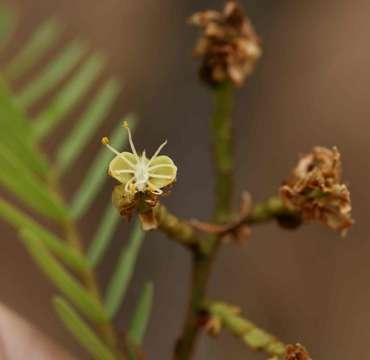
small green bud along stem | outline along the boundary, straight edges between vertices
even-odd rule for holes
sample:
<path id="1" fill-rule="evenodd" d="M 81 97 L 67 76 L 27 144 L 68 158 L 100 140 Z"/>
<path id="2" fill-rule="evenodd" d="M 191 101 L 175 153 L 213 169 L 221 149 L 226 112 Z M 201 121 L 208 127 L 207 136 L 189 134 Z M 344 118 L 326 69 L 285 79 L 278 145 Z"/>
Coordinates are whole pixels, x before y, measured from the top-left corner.
<path id="1" fill-rule="evenodd" d="M 282 357 L 285 353 L 286 346 L 272 335 L 261 329 L 251 322 L 243 317 L 242 317 L 238 308 L 222 302 L 210 302 L 204 306 L 204 310 L 214 319 L 218 321 L 221 328 L 225 328 L 238 337 L 248 346 L 254 350 L 259 351 L 263 351 L 272 356 Z"/>

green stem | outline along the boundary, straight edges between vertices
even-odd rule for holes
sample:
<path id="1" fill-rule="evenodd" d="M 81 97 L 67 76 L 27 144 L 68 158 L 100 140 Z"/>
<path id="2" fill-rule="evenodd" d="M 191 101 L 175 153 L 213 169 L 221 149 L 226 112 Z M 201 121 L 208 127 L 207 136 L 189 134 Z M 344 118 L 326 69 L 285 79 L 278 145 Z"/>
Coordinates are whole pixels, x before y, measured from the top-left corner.
<path id="1" fill-rule="evenodd" d="M 186 316 L 182 334 L 176 344 L 175 353 L 175 360 L 189 360 L 192 354 L 195 346 L 195 342 L 199 332 L 199 317 L 201 310 L 201 306 L 206 296 L 206 289 L 209 278 L 209 274 L 211 269 L 211 263 L 209 260 L 209 256 L 194 252 L 192 260 L 192 268 L 191 279 L 190 294 Z"/>
<path id="2" fill-rule="evenodd" d="M 233 99 L 233 89 L 232 85 L 227 83 L 219 86 L 215 89 L 214 96 L 214 111 L 212 119 L 212 132 L 216 182 L 215 187 L 215 205 L 214 216 L 216 221 L 220 223 L 227 221 L 231 213 L 232 192 L 233 184 L 233 163 L 231 114 Z M 199 315 L 206 297 L 206 291 L 213 261 L 216 255 L 219 245 L 218 237 L 214 236 L 210 238 L 201 239 L 209 245 L 205 247 L 209 251 L 204 251 L 204 247 L 200 248 L 193 248 L 192 277 L 188 307 L 183 332 L 176 345 L 174 360 L 189 360 L 194 350 L 197 339 L 199 335 L 200 326 L 199 321 Z"/>
<path id="3" fill-rule="evenodd" d="M 154 209 L 154 213 L 159 229 L 171 238 L 176 239 L 177 242 L 186 247 L 192 249 L 197 247 L 201 244 L 201 239 L 198 235 L 193 227 L 187 222 L 178 218 L 167 210 L 165 206 L 159 203 Z"/>
<path id="4" fill-rule="evenodd" d="M 225 83 L 216 88 L 214 94 L 214 112 L 212 122 L 212 131 L 213 149 L 215 169 L 215 221 L 222 222 L 228 221 L 231 213 L 233 182 L 233 171 L 234 167 L 232 127 L 231 114 L 233 106 L 233 88 L 231 83 Z"/>

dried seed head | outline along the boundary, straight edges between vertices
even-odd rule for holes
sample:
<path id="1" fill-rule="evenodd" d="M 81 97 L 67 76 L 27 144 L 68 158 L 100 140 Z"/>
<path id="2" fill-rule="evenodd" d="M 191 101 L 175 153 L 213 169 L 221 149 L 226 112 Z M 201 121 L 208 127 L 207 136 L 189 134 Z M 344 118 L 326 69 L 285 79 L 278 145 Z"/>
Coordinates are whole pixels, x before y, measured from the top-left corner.
<path id="1" fill-rule="evenodd" d="M 336 148 L 330 149 L 322 147 L 315 147 L 311 153 L 302 156 L 296 167 L 293 171 L 289 179 L 280 187 L 280 194 L 285 204 L 289 209 L 300 212 L 305 220 L 316 220 L 335 230 L 339 230 L 343 232 L 349 228 L 353 223 L 351 216 L 351 207 L 350 194 L 346 185 L 341 183 L 341 167 L 340 154 Z"/>
<path id="2" fill-rule="evenodd" d="M 194 56 L 202 59 L 202 63 L 200 71 L 201 78 L 207 83 L 213 86 L 230 80 L 235 86 L 241 86 L 247 77 L 253 72 L 255 64 L 260 57 L 262 52 L 259 39 L 256 34 L 251 23 L 245 15 L 243 9 L 233 1 L 228 1 L 225 6 L 223 12 L 219 12 L 211 10 L 196 13 L 190 17 L 189 22 L 191 24 L 203 28 L 203 34 L 199 40 L 194 50 Z"/>
<path id="3" fill-rule="evenodd" d="M 286 350 L 285 360 L 312 360 L 311 356 L 309 354 L 305 348 L 299 344 L 295 344 L 297 345 L 287 345 Z"/>

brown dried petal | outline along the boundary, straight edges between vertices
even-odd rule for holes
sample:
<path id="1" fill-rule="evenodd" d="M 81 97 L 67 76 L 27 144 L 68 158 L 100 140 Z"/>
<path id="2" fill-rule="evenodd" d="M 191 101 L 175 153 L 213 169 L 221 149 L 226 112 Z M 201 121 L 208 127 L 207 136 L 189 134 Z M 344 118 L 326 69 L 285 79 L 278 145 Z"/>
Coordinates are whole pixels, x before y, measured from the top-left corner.
<path id="1" fill-rule="evenodd" d="M 116 185 L 112 193 L 112 201 L 113 205 L 117 208 L 119 212 L 122 217 L 126 218 L 127 221 L 130 221 L 137 205 L 139 201 L 138 194 L 132 195 L 125 192 L 123 185 Z"/>
<path id="2" fill-rule="evenodd" d="M 157 228 L 159 226 L 158 225 L 153 209 L 150 210 L 146 212 L 140 213 L 139 212 L 139 216 L 142 226 L 143 230 L 146 231 L 152 230 Z"/>
<path id="3" fill-rule="evenodd" d="M 220 21 L 221 21 L 222 17 L 222 15 L 218 12 L 213 10 L 209 10 L 207 11 L 203 11 L 195 13 L 191 16 L 190 16 L 188 20 L 189 24 L 197 26 L 204 27 L 211 22 Z"/>

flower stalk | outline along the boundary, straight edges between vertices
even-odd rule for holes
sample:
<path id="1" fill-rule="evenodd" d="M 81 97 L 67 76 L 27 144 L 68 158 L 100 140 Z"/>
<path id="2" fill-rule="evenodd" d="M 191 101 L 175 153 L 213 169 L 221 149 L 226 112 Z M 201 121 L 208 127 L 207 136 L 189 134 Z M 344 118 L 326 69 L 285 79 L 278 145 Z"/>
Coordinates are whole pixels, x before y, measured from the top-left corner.
<path id="1" fill-rule="evenodd" d="M 231 84 L 225 83 L 217 87 L 214 91 L 214 112 L 212 122 L 212 129 L 214 153 L 215 173 L 216 178 L 215 195 L 216 200 L 214 213 L 214 217 L 217 222 L 222 222 L 226 220 L 231 212 L 232 191 L 233 183 L 233 159 L 231 125 L 231 118 L 233 91 Z M 188 360 L 192 355 L 200 329 L 200 317 L 201 309 L 206 297 L 206 292 L 213 261 L 216 255 L 220 243 L 218 240 L 219 235 L 203 239 L 209 245 L 209 251 L 203 254 L 197 247 L 192 254 L 192 270 L 189 301 L 183 332 L 176 345 L 175 352 L 175 360 Z"/>
<path id="2" fill-rule="evenodd" d="M 234 89 L 231 83 L 227 82 L 218 86 L 214 91 L 214 112 L 211 125 L 212 127 L 211 132 L 213 140 L 213 147 L 215 171 L 215 198 L 216 200 L 214 217 L 217 222 L 223 222 L 228 221 L 231 213 L 231 207 L 233 183 L 233 168 L 234 166 L 231 115 L 233 104 Z"/>

